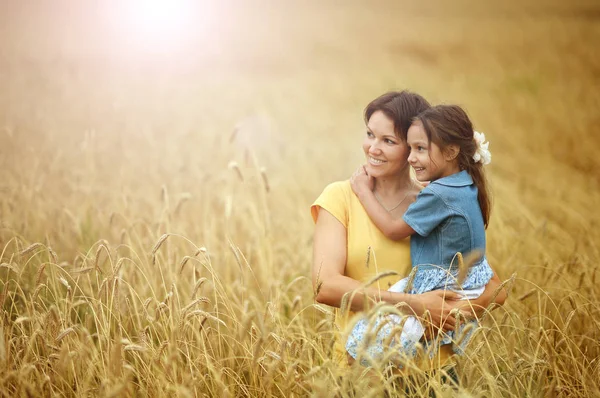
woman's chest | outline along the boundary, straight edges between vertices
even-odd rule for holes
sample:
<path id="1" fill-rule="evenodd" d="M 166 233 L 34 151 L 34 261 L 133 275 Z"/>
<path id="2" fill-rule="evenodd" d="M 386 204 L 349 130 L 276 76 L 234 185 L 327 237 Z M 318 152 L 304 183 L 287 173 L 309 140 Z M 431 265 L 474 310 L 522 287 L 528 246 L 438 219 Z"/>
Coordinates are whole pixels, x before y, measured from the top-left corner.
<path id="1" fill-rule="evenodd" d="M 371 279 L 382 272 L 391 271 L 397 272 L 399 276 L 387 277 L 381 287 L 387 289 L 387 283 L 392 284 L 402 276 L 406 275 L 410 268 L 410 246 L 409 239 L 396 242 L 386 238 L 380 230 L 375 226 L 364 212 L 358 211 L 350 214 L 349 225 L 347 232 L 347 252 L 346 275 L 360 281 L 364 282 Z"/>

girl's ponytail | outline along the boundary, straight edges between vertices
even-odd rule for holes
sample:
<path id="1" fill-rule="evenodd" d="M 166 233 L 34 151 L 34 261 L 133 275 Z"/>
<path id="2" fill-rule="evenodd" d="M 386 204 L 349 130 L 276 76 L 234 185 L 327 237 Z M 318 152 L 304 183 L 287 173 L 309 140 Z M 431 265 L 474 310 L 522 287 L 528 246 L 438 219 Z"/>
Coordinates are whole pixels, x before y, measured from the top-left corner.
<path id="1" fill-rule="evenodd" d="M 486 179 L 483 168 L 483 164 L 479 162 L 474 162 L 471 158 L 469 164 L 464 168 L 471 176 L 478 190 L 478 200 L 482 214 L 485 227 L 488 227 L 491 210 L 491 202 Z"/>

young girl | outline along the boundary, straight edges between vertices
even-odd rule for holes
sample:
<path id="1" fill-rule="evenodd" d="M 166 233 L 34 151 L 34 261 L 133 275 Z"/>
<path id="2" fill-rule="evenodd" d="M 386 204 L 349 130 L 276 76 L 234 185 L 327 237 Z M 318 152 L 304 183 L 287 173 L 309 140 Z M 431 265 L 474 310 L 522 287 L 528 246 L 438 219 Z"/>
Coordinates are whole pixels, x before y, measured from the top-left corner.
<path id="1" fill-rule="evenodd" d="M 411 266 L 416 267 L 411 287 L 407 277 L 391 287 L 389 291 L 402 292 L 409 288 L 407 293 L 417 294 L 437 289 L 444 288 L 459 292 L 466 298 L 477 298 L 494 274 L 484 256 L 480 256 L 469 269 L 463 281 L 458 282 L 458 265 L 457 254 L 485 253 L 486 246 L 485 229 L 489 223 L 490 203 L 482 165 L 490 163 L 491 157 L 484 135 L 473 131 L 472 124 L 465 112 L 458 106 L 439 105 L 428 109 L 417 116 L 407 132 L 407 141 L 410 151 L 408 159 L 419 181 L 430 181 L 408 208 L 401 219 L 394 219 L 379 201 L 372 190 L 372 180 L 362 168 L 352 177 L 352 187 L 374 224 L 389 238 L 396 240 L 403 239 L 411 235 Z M 416 356 L 416 344 L 423 337 L 424 327 L 418 319 L 411 316 L 404 320 L 398 315 L 388 315 L 370 323 L 363 319 L 356 324 L 347 341 L 346 348 L 350 356 L 355 359 L 361 355 L 363 364 L 369 364 L 368 358 L 379 359 L 391 348 L 395 353 L 409 357 Z M 451 332 L 440 337 L 439 344 L 452 344 L 455 339 L 455 332 Z M 469 338 L 461 338 L 461 347 L 453 346 L 455 352 L 459 352 Z M 402 331 L 393 330 L 404 321 Z M 373 333 L 378 333 L 368 340 L 364 337 Z"/>

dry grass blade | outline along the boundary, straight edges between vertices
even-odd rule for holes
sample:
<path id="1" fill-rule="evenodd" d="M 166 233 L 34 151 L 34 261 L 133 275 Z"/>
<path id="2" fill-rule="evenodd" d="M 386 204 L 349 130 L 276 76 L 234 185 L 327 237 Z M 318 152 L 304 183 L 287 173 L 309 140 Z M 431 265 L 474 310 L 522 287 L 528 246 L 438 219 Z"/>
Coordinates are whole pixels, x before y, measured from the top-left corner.
<path id="1" fill-rule="evenodd" d="M 162 185 L 161 190 L 161 200 L 163 203 L 164 210 L 169 208 L 169 197 L 167 187 L 164 185 Z"/>
<path id="2" fill-rule="evenodd" d="M 568 315 L 564 323 L 563 331 L 565 331 L 566 332 L 569 328 L 570 325 L 577 310 L 578 309 L 573 309 Z"/>
<path id="3" fill-rule="evenodd" d="M 202 277 L 196 282 L 192 291 L 191 297 L 194 298 L 201 287 L 208 279 L 206 277 Z"/>
<path id="4" fill-rule="evenodd" d="M 44 245 L 40 243 L 34 243 L 32 244 L 20 252 L 19 253 L 20 256 L 23 256 L 28 254 L 39 248 L 45 247 L 44 246 Z"/>
<path id="5" fill-rule="evenodd" d="M 518 300 L 519 301 L 523 301 L 525 300 L 537 292 L 539 290 L 536 288 L 532 288 L 524 294 L 519 297 Z"/>
<path id="6" fill-rule="evenodd" d="M 270 351 L 266 351 L 266 355 L 267 355 L 274 359 L 278 361 L 282 361 L 280 360 L 282 359 L 280 355 L 274 352 L 269 350 Z"/>
<path id="7" fill-rule="evenodd" d="M 165 350 L 169 345 L 169 341 L 167 340 L 162 342 L 156 353 L 155 358 L 159 358 Z"/>
<path id="8" fill-rule="evenodd" d="M 181 309 L 181 313 L 184 314 L 199 303 L 210 303 L 210 301 L 208 298 L 204 297 L 200 297 L 200 298 L 195 299 L 190 303 Z"/>
<path id="9" fill-rule="evenodd" d="M 94 260 L 94 267 L 98 272 L 102 273 L 102 271 L 99 266 L 99 264 L 100 254 L 103 249 L 105 251 L 110 261 L 112 262 L 110 251 L 106 243 L 103 243 L 105 242 L 99 244 L 97 249 L 96 252 Z"/>
<path id="10" fill-rule="evenodd" d="M 207 319 L 209 319 L 217 322 L 226 327 L 227 326 L 225 322 L 210 314 L 205 311 L 201 310 L 195 310 L 190 312 L 186 315 L 186 319 L 188 319 L 195 316 L 201 316 Z"/>
<path id="11" fill-rule="evenodd" d="M 459 347 L 462 347 L 463 344 L 468 337 L 470 339 L 474 336 L 471 336 L 472 332 L 477 328 L 477 324 L 475 322 L 471 322 L 467 324 L 466 324 L 462 330 L 461 330 L 459 335 L 458 338 L 454 344 Z"/>
<path id="12" fill-rule="evenodd" d="M 129 344 L 125 346 L 123 350 L 126 351 L 146 352 L 146 348 L 142 346 L 134 344 Z"/>
<path id="13" fill-rule="evenodd" d="M 418 271 L 418 267 L 412 267 L 411 271 L 408 277 L 407 283 L 404 290 L 404 293 L 408 293 L 412 290 L 417 271 Z"/>
<path id="14" fill-rule="evenodd" d="M 49 253 L 52 258 L 54 264 L 58 264 L 58 257 L 54 250 L 50 247 L 47 247 L 47 249 Z"/>
<path id="15" fill-rule="evenodd" d="M 194 255 L 194 257 L 198 256 L 200 253 L 207 254 L 207 249 L 205 247 L 201 247 L 199 248 L 198 248 Z"/>
<path id="16" fill-rule="evenodd" d="M 39 267 L 37 272 L 36 279 L 36 285 L 38 285 L 42 282 L 41 281 L 45 268 L 46 268 L 46 263 L 42 263 Z"/>
<path id="17" fill-rule="evenodd" d="M 467 254 L 464 258 L 460 252 L 455 254 L 458 262 L 459 271 L 457 278 L 458 283 L 462 285 L 471 267 L 478 261 L 482 258 L 483 254 L 480 250 L 473 250 Z"/>
<path id="18" fill-rule="evenodd" d="M 117 263 L 113 269 L 113 276 L 117 276 L 122 266 L 122 265 L 126 259 L 127 258 L 123 257 L 118 259 Z"/>
<path id="19" fill-rule="evenodd" d="M 57 343 L 61 341 L 67 336 L 72 333 L 75 333 L 75 329 L 72 327 L 68 327 L 70 328 L 65 329 L 59 333 L 60 334 L 56 337 L 55 342 Z"/>
<path id="20" fill-rule="evenodd" d="M 330 310 L 326 309 L 324 306 L 317 304 L 313 304 L 313 307 L 319 311 L 327 315 L 331 315 L 332 314 Z"/>
<path id="21" fill-rule="evenodd" d="M 3 328 L 0 328 L 0 364 L 4 364 L 6 360 L 6 354 L 5 337 Z"/>
<path id="22" fill-rule="evenodd" d="M 292 303 L 291 307 L 292 311 L 294 311 L 300 306 L 302 302 L 302 298 L 300 295 L 296 295 L 293 300 Z"/>
<path id="23" fill-rule="evenodd" d="M 382 279 L 390 276 L 394 276 L 398 275 L 398 272 L 394 271 L 387 271 L 378 274 L 363 284 L 364 287 L 368 287 L 372 285 L 378 281 Z"/>
<path id="24" fill-rule="evenodd" d="M 15 265 L 16 264 L 2 263 L 0 264 L 0 268 L 5 268 L 16 273 L 19 273 L 19 271 Z"/>
<path id="25" fill-rule="evenodd" d="M 230 161 L 228 165 L 228 167 L 230 170 L 234 170 L 237 176 L 242 183 L 244 180 L 243 174 L 242 174 L 241 170 L 238 165 L 237 162 L 233 161 Z"/>
<path id="26" fill-rule="evenodd" d="M 262 183 L 263 181 L 264 188 L 267 193 L 270 192 L 270 186 L 266 171 L 267 170 L 263 167 L 260 168 L 260 172 L 262 179 Z"/>
<path id="27" fill-rule="evenodd" d="M 88 267 L 87 267 L 71 270 L 70 273 L 73 274 L 85 274 L 90 272 L 96 268 L 92 266 Z"/>
<path id="28" fill-rule="evenodd" d="M 190 193 L 182 193 L 177 203 L 173 212 L 173 213 L 177 215 L 181 211 L 181 207 L 182 209 L 184 203 L 186 202 L 192 197 Z"/>
<path id="29" fill-rule="evenodd" d="M 180 264 L 179 269 L 179 273 L 180 275 L 183 271 L 184 267 L 186 264 L 192 257 L 188 256 L 184 256 Z"/>
<path id="30" fill-rule="evenodd" d="M 322 280 L 318 280 L 313 294 L 313 299 L 317 299 L 316 298 L 319 294 L 323 286 L 323 282 Z"/>
<path id="31" fill-rule="evenodd" d="M 58 279 L 61 283 L 62 284 L 68 289 L 71 289 L 71 287 L 68 281 L 63 277 L 58 277 Z"/>
<path id="32" fill-rule="evenodd" d="M 171 234 L 163 234 L 156 243 L 153 248 L 150 254 L 154 256 L 155 254 L 161 246 L 167 239 L 170 235 Z"/>
<path id="33" fill-rule="evenodd" d="M 34 302 L 35 302 L 38 296 L 42 289 L 47 287 L 47 285 L 43 284 L 38 284 L 32 295 L 32 297 L 31 301 Z M 1 306 L 1 301 L 0 299 L 0 308 Z"/>

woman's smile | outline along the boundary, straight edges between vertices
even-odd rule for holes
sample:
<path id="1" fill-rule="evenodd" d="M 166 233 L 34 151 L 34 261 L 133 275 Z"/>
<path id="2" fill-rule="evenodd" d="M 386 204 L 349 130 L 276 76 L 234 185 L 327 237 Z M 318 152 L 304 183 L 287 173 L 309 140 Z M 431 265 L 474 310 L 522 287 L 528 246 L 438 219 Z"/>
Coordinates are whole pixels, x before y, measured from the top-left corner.
<path id="1" fill-rule="evenodd" d="M 369 156 L 369 162 L 375 166 L 380 165 L 387 162 L 385 160 L 377 159 L 371 156 Z"/>

